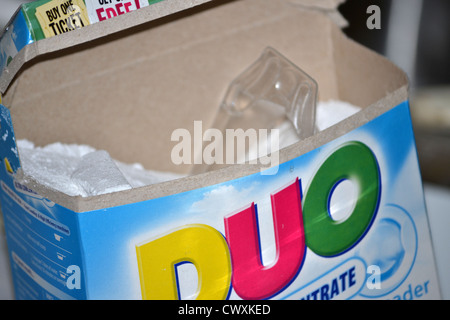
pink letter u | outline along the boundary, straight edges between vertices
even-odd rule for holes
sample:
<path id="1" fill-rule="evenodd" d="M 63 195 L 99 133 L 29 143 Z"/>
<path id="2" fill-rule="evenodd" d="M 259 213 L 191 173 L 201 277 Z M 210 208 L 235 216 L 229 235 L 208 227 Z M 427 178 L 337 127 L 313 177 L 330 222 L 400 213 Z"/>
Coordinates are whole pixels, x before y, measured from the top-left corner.
<path id="1" fill-rule="evenodd" d="M 241 298 L 252 300 L 270 298 L 284 289 L 294 278 L 301 268 L 305 253 L 305 241 L 302 214 L 300 188 L 298 178 L 296 181 L 275 194 L 271 195 L 271 199 L 275 234 L 276 256 L 275 260 L 270 266 L 263 266 L 261 259 L 258 226 L 254 203 L 244 210 L 225 218 L 225 234 L 230 248 L 233 274 L 232 283 L 234 290 Z"/>

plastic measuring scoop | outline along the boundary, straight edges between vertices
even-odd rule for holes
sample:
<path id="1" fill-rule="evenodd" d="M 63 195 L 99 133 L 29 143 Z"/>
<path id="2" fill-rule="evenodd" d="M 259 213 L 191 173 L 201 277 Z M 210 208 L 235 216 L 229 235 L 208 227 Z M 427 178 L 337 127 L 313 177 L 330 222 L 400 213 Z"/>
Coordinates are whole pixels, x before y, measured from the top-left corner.
<path id="1" fill-rule="evenodd" d="M 264 129 L 270 130 L 283 127 L 283 132 L 287 132 L 290 138 L 301 140 L 313 135 L 315 131 L 315 121 L 318 86 L 315 80 L 271 47 L 267 47 L 256 61 L 235 79 L 230 84 L 218 111 L 212 128 L 218 129 L 223 132 L 227 129 L 253 129 L 257 130 Z M 211 170 L 204 167 L 194 167 L 192 174 Z M 286 131 L 286 123 L 289 127 Z"/>
<path id="2" fill-rule="evenodd" d="M 304 139 L 315 134 L 315 120 L 318 86 L 315 80 L 271 47 L 267 47 L 257 61 L 256 61 L 230 84 L 221 105 L 222 116 L 226 115 L 229 124 L 240 119 L 250 120 L 249 117 L 254 117 L 248 123 L 256 123 L 258 127 L 263 127 L 268 129 L 276 127 L 287 118 L 293 125 L 300 139 Z M 219 124 L 222 119 L 215 119 Z"/>

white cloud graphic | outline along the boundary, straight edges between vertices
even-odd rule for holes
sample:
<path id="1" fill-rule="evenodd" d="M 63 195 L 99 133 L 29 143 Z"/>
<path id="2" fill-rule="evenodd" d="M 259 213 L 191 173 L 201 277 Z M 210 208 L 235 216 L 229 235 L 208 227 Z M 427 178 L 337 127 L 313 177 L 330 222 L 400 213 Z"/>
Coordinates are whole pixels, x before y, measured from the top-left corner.
<path id="1" fill-rule="evenodd" d="M 276 253 L 274 229 L 271 200 L 271 194 L 279 190 L 272 184 L 266 184 L 259 182 L 254 182 L 248 186 L 240 189 L 235 185 L 222 185 L 204 193 L 202 199 L 192 204 L 190 208 L 190 213 L 196 215 L 203 215 L 203 219 L 207 221 L 211 219 L 210 223 L 213 224 L 213 217 L 222 216 L 224 217 L 236 213 L 254 203 L 257 205 L 257 213 L 261 254 L 264 264 L 268 265 L 273 262 L 276 257 Z M 224 232 L 223 225 L 215 225 L 216 228 Z M 284 182 L 280 186 L 287 186 Z"/>
<path id="2" fill-rule="evenodd" d="M 191 213 L 200 214 L 207 214 L 214 211 L 214 215 L 226 215 L 251 204 L 254 200 L 254 194 L 256 190 L 256 184 L 252 184 L 247 188 L 240 190 L 236 189 L 236 187 L 232 185 L 223 185 L 204 193 L 202 199 L 193 203 L 190 209 Z"/>

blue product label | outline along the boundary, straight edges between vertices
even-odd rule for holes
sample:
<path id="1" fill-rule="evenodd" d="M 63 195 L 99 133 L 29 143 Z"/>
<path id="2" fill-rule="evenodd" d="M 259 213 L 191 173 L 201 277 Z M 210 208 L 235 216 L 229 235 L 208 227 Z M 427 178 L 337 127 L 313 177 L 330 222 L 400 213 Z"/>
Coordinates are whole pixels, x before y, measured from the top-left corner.
<path id="1" fill-rule="evenodd" d="M 0 76 L 5 67 L 9 65 L 12 60 L 22 48 L 29 44 L 33 42 L 32 38 L 26 23 L 25 19 L 21 10 L 20 9 L 11 24 L 7 27 L 6 31 L 3 35 L 0 40 Z"/>
<path id="2" fill-rule="evenodd" d="M 18 299 L 84 299 L 86 296 L 82 284 L 85 278 L 81 273 L 82 258 L 80 254 L 78 228 L 76 217 L 74 213 L 43 197 L 14 178 L 14 174 L 20 166 L 9 110 L 0 104 L 1 112 L 0 124 L 1 128 L 1 139 L 0 147 L 2 158 L 1 167 L 0 196 L 11 263 L 16 297 Z"/>

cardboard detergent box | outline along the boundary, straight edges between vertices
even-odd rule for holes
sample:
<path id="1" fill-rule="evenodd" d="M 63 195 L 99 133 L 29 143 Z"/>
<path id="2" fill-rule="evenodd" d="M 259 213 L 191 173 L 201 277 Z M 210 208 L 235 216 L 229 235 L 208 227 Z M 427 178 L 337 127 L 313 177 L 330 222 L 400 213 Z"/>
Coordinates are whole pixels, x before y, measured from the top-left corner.
<path id="1" fill-rule="evenodd" d="M 404 73 L 389 61 L 347 38 L 341 30 L 344 22 L 337 12 L 339 1 L 275 0 L 163 0 L 145 6 L 142 1 L 120 7 L 124 14 L 114 14 L 109 1 L 68 1 L 38 1 L 20 9 L 2 35 L 2 54 L 6 53 L 0 83 L 2 98 L 0 124 L 1 200 L 16 299 L 440 299 L 440 294 L 408 102 L 408 80 Z M 361 111 L 280 150 L 275 173 L 261 163 L 228 165 L 190 175 L 193 164 L 176 164 L 170 160 L 174 145 L 171 134 L 181 127 L 194 134 L 196 120 L 211 128 L 228 85 L 268 47 L 274 48 L 318 82 L 318 101 L 337 99 L 361 107 Z M 25 138 L 42 147 L 55 142 L 89 145 L 109 152 L 113 158 L 128 163 L 140 163 L 149 169 L 186 174 L 183 178 L 95 196 L 70 196 L 24 175 L 16 143 Z M 332 215 L 335 206 L 348 207 L 343 217 Z M 69 18 L 59 15 L 64 12 L 75 14 Z"/>

